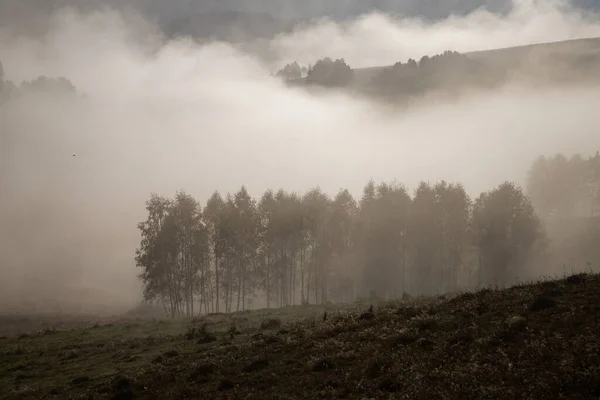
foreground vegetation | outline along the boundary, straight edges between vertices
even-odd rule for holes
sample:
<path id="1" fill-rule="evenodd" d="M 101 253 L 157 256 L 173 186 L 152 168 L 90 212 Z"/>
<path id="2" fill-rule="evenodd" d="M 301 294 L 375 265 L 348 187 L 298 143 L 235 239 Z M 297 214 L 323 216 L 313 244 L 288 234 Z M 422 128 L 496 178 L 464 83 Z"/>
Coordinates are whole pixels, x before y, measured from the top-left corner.
<path id="1" fill-rule="evenodd" d="M 435 398 L 444 399 L 467 398 L 487 399 L 508 398 L 533 399 L 558 398 L 598 398 L 600 392 L 600 275 L 575 275 L 560 281 L 550 281 L 502 290 L 486 290 L 446 298 L 406 299 L 400 302 L 375 304 L 371 312 L 367 303 L 348 306 L 304 306 L 228 314 L 215 314 L 188 322 L 135 320 L 107 322 L 73 329 L 47 329 L 34 333 L 1 337 L 0 346 L 0 398 L 5 399 L 108 399 L 235 398 L 254 399 L 277 398 Z"/>

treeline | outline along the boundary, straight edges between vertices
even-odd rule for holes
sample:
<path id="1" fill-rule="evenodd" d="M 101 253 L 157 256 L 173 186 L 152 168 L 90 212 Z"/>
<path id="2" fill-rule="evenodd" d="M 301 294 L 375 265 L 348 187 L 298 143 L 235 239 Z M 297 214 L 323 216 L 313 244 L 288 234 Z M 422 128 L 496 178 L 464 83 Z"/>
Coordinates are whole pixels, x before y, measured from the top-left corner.
<path id="1" fill-rule="evenodd" d="M 506 285 L 545 249 L 547 242 L 545 231 L 531 203 L 518 186 L 508 182 L 471 200 L 461 185 L 442 182 L 435 184 L 421 183 L 412 196 L 402 184 L 377 183 L 371 181 L 365 186 L 362 196 L 358 201 L 345 189 L 332 198 L 317 188 L 302 194 L 268 190 L 258 199 L 252 198 L 243 186 L 237 193 L 222 196 L 215 192 L 204 206 L 185 192 L 179 192 L 171 199 L 153 194 L 146 204 L 148 219 L 139 224 L 142 240 L 136 255 L 136 263 L 141 269 L 145 300 L 161 303 L 168 315 L 177 316 L 214 312 L 229 312 L 248 309 L 256 299 L 262 301 L 261 306 L 276 307 L 298 304 L 354 301 L 363 297 L 398 298 L 405 294 L 432 294 L 491 284 Z"/>
<path id="2" fill-rule="evenodd" d="M 550 157 L 539 157 L 530 168 L 527 181 L 527 193 L 540 216 L 543 220 L 552 243 L 548 256 L 554 265 L 555 273 L 564 273 L 584 270 L 588 271 L 598 271 L 600 264 L 600 153 L 596 152 L 594 156 L 584 157 L 578 154 L 568 157 L 560 153 Z"/>
<path id="3" fill-rule="evenodd" d="M 389 99 L 395 99 L 408 95 L 420 94 L 429 90 L 455 88 L 459 88 L 469 85 L 491 85 L 500 81 L 503 76 L 496 71 L 492 74 L 492 69 L 457 52 L 451 51 L 446 51 L 431 57 L 426 55 L 417 61 L 410 58 L 406 63 L 398 62 L 392 66 L 383 68 L 373 76 L 362 78 L 342 59 L 333 60 L 327 57 L 319 60 L 312 66 L 304 67 L 295 62 L 286 65 L 274 75 L 290 83 L 295 84 L 303 83 L 309 85 L 317 85 L 325 87 L 352 87 L 374 96 L 383 96 Z"/>
<path id="4" fill-rule="evenodd" d="M 54 95 L 60 94 L 69 95 L 77 95 L 77 89 L 70 80 L 64 77 L 53 78 L 44 76 L 38 77 L 30 81 L 25 81 L 18 85 L 9 80 L 5 80 L 4 69 L 0 59 L 0 102 L 18 98 L 20 96 L 30 93 L 51 93 Z"/>
<path id="5" fill-rule="evenodd" d="M 295 61 L 286 65 L 273 75 L 288 82 L 297 83 L 304 77 L 303 83 L 317 85 L 327 87 L 345 87 L 351 85 L 354 81 L 354 70 L 342 59 L 333 60 L 327 57 L 317 61 L 314 65 L 305 66 L 301 66 Z"/>
<path id="6" fill-rule="evenodd" d="M 594 217 L 600 215 L 600 151 L 593 156 L 584 159 L 580 154 L 576 154 L 569 158 L 562 154 L 557 154 L 551 157 L 541 156 L 534 163 L 529 171 L 527 183 L 527 192 L 540 215 L 545 219 L 561 219 L 577 217 Z"/>
<path id="7" fill-rule="evenodd" d="M 326 88 L 349 88 L 375 98 L 390 101 L 404 101 L 416 96 L 432 92 L 442 92 L 457 93 L 468 88 L 488 89 L 499 86 L 511 79 L 521 80 L 524 84 L 561 84 L 584 81 L 597 82 L 600 76 L 598 72 L 600 57 L 584 52 L 568 51 L 546 50 L 543 58 L 533 62 L 526 53 L 518 57 L 508 52 L 500 63 L 497 56 L 469 56 L 453 51 L 448 51 L 432 56 L 425 55 L 418 60 L 410 59 L 405 63 L 398 62 L 391 66 L 368 69 L 354 69 L 342 59 L 334 60 L 327 58 L 319 60 L 312 66 L 302 67 L 296 62 L 288 64 L 274 74 L 294 86 L 320 86 Z"/>
<path id="8" fill-rule="evenodd" d="M 418 61 L 410 59 L 405 63 L 398 62 L 391 67 L 384 69 L 373 77 L 363 89 L 370 94 L 394 100 L 407 95 L 415 95 L 435 90 L 456 90 L 468 87 L 490 87 L 502 81 L 504 75 L 498 71 L 493 69 L 488 65 L 483 64 L 457 52 L 451 51 L 445 51 L 444 53 L 435 55 L 431 57 L 425 55 Z"/>

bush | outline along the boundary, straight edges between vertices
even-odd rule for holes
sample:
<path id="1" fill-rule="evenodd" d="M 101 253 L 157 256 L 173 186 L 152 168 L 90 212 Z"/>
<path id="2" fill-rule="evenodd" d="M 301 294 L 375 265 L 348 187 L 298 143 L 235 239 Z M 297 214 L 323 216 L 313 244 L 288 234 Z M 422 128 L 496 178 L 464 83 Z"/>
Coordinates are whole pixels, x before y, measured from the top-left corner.
<path id="1" fill-rule="evenodd" d="M 190 327 L 185 335 L 184 335 L 187 340 L 191 340 L 196 339 L 198 344 L 205 344 L 213 342 L 217 340 L 216 336 L 208 330 L 208 324 L 204 323 L 201 327 L 197 329 L 194 327 Z"/>

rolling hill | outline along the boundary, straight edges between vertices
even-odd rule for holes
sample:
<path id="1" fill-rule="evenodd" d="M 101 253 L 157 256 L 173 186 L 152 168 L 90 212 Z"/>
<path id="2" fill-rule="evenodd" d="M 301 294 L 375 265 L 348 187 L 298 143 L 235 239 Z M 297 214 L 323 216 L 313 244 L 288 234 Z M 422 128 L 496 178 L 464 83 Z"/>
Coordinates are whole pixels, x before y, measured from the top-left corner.
<path id="1" fill-rule="evenodd" d="M 214 314 L 187 321 L 154 321 L 145 319 L 85 320 L 65 317 L 44 317 L 35 322 L 35 317 L 7 316 L 0 317 L 0 327 L 12 327 L 12 336 L 0 336 L 0 399 L 192 399 L 201 398 L 254 399 L 385 398 L 496 399 L 500 398 L 543 399 L 565 398 L 592 399 L 600 395 L 600 276 L 584 274 L 501 290 L 485 290 L 448 297 L 414 299 L 376 304 L 371 312 L 367 304 L 288 307 L 284 309 L 251 311 L 231 314 Z M 19 325 L 28 330 L 37 325 L 38 331 L 18 334 Z"/>
<path id="2" fill-rule="evenodd" d="M 584 85 L 600 83 L 600 38 L 581 39 L 464 53 L 449 51 L 436 55 L 425 55 L 419 60 L 412 61 L 402 60 L 394 65 L 353 69 L 353 78 L 343 85 L 335 84 L 336 71 L 332 62 L 327 73 L 321 68 L 318 80 L 315 75 L 299 79 L 288 81 L 292 86 L 344 87 L 346 89 L 384 100 L 403 101 L 418 95 L 433 93 L 445 93 L 454 95 L 475 90 L 484 90 L 498 87 L 508 82 L 537 86 L 568 85 Z"/>

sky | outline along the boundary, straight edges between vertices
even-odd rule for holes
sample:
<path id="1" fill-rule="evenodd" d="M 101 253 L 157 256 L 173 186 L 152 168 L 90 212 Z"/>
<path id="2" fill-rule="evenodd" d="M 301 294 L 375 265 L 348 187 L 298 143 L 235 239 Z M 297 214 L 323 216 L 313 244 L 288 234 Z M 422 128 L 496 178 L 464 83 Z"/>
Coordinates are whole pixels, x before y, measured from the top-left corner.
<path id="1" fill-rule="evenodd" d="M 5 131 L 0 173 L 0 302 L 10 308 L 23 306 L 24 294 L 31 300 L 29 308 L 70 307 L 77 303 L 80 311 L 131 306 L 140 300 L 140 286 L 133 258 L 140 237 L 135 225 L 145 218 L 144 203 L 153 192 L 169 196 L 183 188 L 204 203 L 213 191 L 232 192 L 244 185 L 258 198 L 267 187 L 302 192 L 317 185 L 331 195 L 346 187 L 357 197 L 368 180 L 404 182 L 412 191 L 420 180 L 462 182 L 473 197 L 506 180 L 522 182 L 528 167 L 539 154 L 593 152 L 600 147 L 596 130 L 600 89 L 595 86 L 534 88 L 513 82 L 501 88 L 448 101 L 433 98 L 409 109 L 388 110 L 357 96 L 340 93 L 314 94 L 291 88 L 269 76 L 273 70 L 293 60 L 307 65 L 324 56 L 345 58 L 352 67 L 385 65 L 450 49 L 462 52 L 576 38 L 600 36 L 599 16 L 547 2 L 519 1 L 511 13 L 502 16 L 480 12 L 430 23 L 372 13 L 341 24 L 324 20 L 275 37 L 256 54 L 225 43 L 198 43 L 190 39 L 166 39 L 158 27 L 138 16 L 108 9 L 86 13 L 57 8 L 43 33 L 31 36 L 0 29 L 0 61 L 4 64 L 5 78 L 17 84 L 40 76 L 67 77 L 84 96 L 76 100 L 40 95 L 7 102 L 0 112 L 0 127 Z"/>

